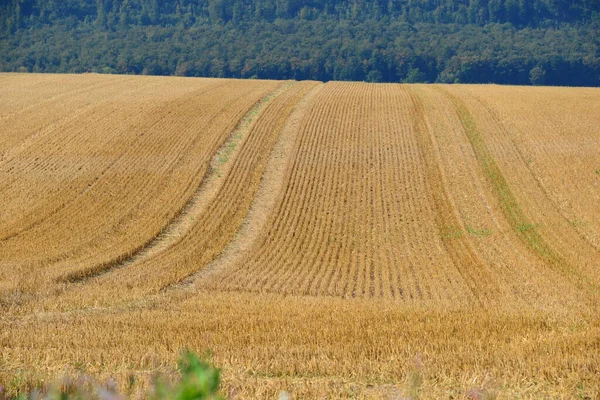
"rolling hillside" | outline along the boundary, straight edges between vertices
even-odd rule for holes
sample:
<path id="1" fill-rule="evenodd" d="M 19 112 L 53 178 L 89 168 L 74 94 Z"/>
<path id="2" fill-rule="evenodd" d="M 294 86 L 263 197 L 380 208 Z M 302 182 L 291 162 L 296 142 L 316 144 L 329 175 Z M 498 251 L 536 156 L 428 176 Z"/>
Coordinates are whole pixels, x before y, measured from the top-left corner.
<path id="1" fill-rule="evenodd" d="M 596 397 L 600 396 L 600 141 L 600 90 L 589 88 L 534 88 L 481 85 L 416 85 L 80 75 L 0 74 L 0 185 L 2 196 L 0 219 L 0 384 L 11 394 L 68 372 L 81 371 L 100 377 L 114 376 L 123 386 L 134 377 L 135 387 L 145 387 L 153 371 L 172 372 L 180 348 L 212 349 L 214 362 L 224 370 L 224 393 L 235 398 L 275 397 L 281 389 L 300 397 L 371 397 L 476 398 Z"/>

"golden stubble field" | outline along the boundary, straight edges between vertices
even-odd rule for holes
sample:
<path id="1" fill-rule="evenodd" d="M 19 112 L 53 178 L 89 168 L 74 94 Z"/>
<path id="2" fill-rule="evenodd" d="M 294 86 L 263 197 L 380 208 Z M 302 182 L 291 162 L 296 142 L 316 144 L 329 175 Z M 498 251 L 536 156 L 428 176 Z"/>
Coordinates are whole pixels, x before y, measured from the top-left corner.
<path id="1" fill-rule="evenodd" d="M 413 85 L 139 77 L 132 76 L 0 74 L 0 384 L 9 395 L 69 374 L 85 373 L 104 379 L 112 375 L 131 395 L 147 385 L 155 372 L 174 374 L 180 349 L 212 350 L 211 361 L 223 370 L 223 393 L 232 398 L 275 398 L 283 389 L 296 398 L 600 398 L 600 89 L 514 87 L 482 85 Z"/>

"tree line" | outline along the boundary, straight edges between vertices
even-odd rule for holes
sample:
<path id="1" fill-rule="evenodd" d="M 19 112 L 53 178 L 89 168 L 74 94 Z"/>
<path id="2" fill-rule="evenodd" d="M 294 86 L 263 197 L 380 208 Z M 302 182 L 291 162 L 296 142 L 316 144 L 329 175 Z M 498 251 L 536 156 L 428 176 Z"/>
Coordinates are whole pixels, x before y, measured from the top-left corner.
<path id="1" fill-rule="evenodd" d="M 0 71 L 91 72 L 277 79 L 358 80 L 377 82 L 444 82 L 600 86 L 600 2 L 596 0 L 166 0 L 44 0 L 0 0 Z"/>

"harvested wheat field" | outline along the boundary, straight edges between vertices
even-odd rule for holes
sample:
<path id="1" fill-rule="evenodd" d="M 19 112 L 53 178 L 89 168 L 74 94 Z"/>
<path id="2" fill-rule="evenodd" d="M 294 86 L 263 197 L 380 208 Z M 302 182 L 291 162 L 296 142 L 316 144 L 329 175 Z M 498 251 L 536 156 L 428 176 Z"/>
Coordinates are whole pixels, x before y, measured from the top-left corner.
<path id="1" fill-rule="evenodd" d="M 132 396 L 148 385 L 154 373 L 174 374 L 181 349 L 211 350 L 211 361 L 223 371 L 222 394 L 232 398 L 275 398 L 284 390 L 294 398 L 447 398 L 460 399 L 565 398 L 600 399 L 600 89 L 472 85 L 416 85 L 81 75 L 0 74 L 0 384 L 9 397 L 69 374 L 85 373 L 101 379 L 112 377 Z"/>

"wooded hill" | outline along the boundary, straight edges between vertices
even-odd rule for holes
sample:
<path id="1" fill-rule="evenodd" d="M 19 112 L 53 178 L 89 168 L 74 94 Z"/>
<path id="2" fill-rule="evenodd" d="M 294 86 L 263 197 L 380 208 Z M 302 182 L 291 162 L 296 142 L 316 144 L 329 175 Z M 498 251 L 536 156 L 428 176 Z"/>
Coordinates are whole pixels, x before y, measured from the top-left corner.
<path id="1" fill-rule="evenodd" d="M 282 79 L 351 80 L 397 82 L 447 82 L 600 86 L 600 2 L 593 0 L 208 0 L 98 0 L 94 2 L 79 0 L 0 0 L 0 71 L 133 73 L 138 74 Z"/>

